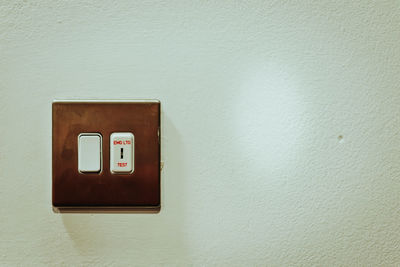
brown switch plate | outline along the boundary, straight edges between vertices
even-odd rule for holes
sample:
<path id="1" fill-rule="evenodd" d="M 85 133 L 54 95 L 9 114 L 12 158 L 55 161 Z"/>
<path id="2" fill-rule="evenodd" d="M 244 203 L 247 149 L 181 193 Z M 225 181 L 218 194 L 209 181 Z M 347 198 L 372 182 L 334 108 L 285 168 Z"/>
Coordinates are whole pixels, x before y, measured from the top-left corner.
<path id="1" fill-rule="evenodd" d="M 160 210 L 160 102 L 156 100 L 128 101 L 108 101 L 95 100 L 91 101 L 54 101 L 52 107 L 52 203 L 55 211 L 65 212 L 128 211 L 151 211 L 156 212 Z M 134 134 L 135 141 L 134 148 L 134 172 L 130 174 L 113 174 L 110 170 L 110 135 L 114 132 L 130 132 Z M 78 137 L 79 133 L 100 133 L 102 137 L 102 171 L 98 173 L 79 173 L 78 168 Z"/>

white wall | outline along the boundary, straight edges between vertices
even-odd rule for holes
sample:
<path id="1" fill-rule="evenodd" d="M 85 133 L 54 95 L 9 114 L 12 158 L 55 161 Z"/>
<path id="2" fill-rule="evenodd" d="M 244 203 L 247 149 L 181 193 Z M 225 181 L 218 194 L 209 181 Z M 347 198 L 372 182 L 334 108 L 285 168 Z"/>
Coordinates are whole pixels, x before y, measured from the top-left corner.
<path id="1" fill-rule="evenodd" d="M 386 265 L 400 266 L 400 3 L 396 1 L 181 1 L 0 1 L 0 265 L 19 265 L 189 265 L 245 266 L 252 265 Z M 56 98 L 100 98 L 157 98 L 162 101 L 163 123 L 162 157 L 165 162 L 162 178 L 162 211 L 158 214 L 54 214 L 51 209 L 51 101 Z"/>

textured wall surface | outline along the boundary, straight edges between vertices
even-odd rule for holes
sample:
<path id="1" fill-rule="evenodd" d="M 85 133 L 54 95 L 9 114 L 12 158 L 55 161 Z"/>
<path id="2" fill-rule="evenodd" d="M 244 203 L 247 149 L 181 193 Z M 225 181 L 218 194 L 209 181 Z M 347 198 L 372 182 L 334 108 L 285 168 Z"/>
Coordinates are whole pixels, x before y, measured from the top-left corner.
<path id="1" fill-rule="evenodd" d="M 0 265 L 160 265 L 235 266 L 258 265 L 351 265 L 400 266 L 400 1 L 181 1 L 4 1 L 0 3 Z M 159 98 L 162 102 L 163 141 L 162 211 L 158 214 L 54 214 L 51 209 L 51 101 L 55 98 Z"/>

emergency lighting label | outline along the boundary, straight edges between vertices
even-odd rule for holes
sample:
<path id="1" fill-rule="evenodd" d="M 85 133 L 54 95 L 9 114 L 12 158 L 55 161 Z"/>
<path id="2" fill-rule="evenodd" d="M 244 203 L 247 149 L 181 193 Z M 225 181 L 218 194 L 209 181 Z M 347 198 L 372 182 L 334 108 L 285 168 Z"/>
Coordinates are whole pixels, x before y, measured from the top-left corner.
<path id="1" fill-rule="evenodd" d="M 129 140 L 114 140 L 113 144 L 116 145 L 131 145 L 131 141 Z"/>
<path id="2" fill-rule="evenodd" d="M 110 137 L 110 169 L 112 173 L 124 173 L 128 174 L 133 172 L 134 168 L 134 135 L 131 133 L 112 133 Z"/>

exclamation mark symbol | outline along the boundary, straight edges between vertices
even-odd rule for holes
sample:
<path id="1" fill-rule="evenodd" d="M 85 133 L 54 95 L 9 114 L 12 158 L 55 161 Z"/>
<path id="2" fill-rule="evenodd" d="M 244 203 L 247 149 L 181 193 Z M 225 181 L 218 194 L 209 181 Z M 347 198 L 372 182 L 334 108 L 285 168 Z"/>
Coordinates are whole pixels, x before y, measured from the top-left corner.
<path id="1" fill-rule="evenodd" d="M 121 148 L 120 151 L 120 159 L 123 159 L 123 148 Z"/>

